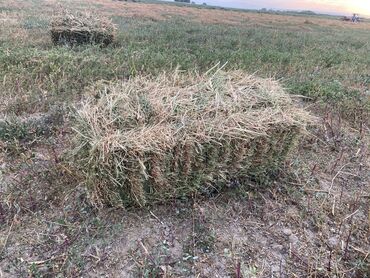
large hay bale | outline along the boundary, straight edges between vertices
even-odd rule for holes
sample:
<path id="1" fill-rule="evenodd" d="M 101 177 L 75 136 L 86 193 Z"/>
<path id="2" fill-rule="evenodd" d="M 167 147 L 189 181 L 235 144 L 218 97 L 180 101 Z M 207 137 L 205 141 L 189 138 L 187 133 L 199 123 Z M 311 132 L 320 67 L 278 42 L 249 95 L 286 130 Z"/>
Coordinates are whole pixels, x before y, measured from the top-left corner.
<path id="1" fill-rule="evenodd" d="M 209 73 L 202 75 L 182 74 L 177 71 L 173 74 L 163 74 L 156 78 L 148 77 L 136 77 L 126 82 L 110 83 L 101 83 L 90 89 L 80 108 L 76 110 L 75 128 L 77 145 L 74 154 L 78 165 L 86 180 L 87 186 L 95 202 L 115 205 L 135 202 L 139 204 L 186 195 L 196 192 L 206 192 L 213 188 L 223 188 L 229 180 L 244 177 L 260 178 L 276 170 L 295 144 L 296 140 L 310 117 L 306 112 L 294 105 L 289 95 L 285 93 L 276 81 L 258 78 L 239 71 Z"/>
<path id="2" fill-rule="evenodd" d="M 84 13 L 79 12 L 73 13 L 67 10 L 63 10 L 54 16 L 51 25 L 51 36 L 52 40 L 55 45 L 70 45 L 93 44 L 107 45 L 113 42 L 116 29 L 111 20 L 96 14 L 86 12 Z"/>

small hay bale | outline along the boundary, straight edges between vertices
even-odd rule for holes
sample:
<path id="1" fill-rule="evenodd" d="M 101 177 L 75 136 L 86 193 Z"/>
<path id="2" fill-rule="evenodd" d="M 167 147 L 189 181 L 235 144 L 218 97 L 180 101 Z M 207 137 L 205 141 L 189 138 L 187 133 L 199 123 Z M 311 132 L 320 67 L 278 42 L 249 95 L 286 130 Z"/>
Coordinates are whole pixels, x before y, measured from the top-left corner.
<path id="1" fill-rule="evenodd" d="M 114 39 L 116 28 L 112 21 L 96 14 L 86 12 L 84 13 L 79 12 L 73 13 L 67 10 L 66 9 L 53 17 L 50 31 L 52 40 L 55 45 L 71 45 L 69 46 L 87 44 L 98 44 L 106 46 L 112 43 Z"/>
<path id="2" fill-rule="evenodd" d="M 91 88 L 85 97 L 75 116 L 76 146 L 74 153 L 75 161 L 83 174 L 94 203 L 116 205 L 162 201 L 171 198 L 186 196 L 195 192 L 206 193 L 214 188 L 221 189 L 231 180 L 248 177 L 261 178 L 277 170 L 295 144 L 310 118 L 309 114 L 296 106 L 275 80 L 257 78 L 239 71 L 227 72 L 219 71 L 203 75 L 185 74 L 177 71 L 173 74 L 163 74 L 156 78 L 139 76 L 125 82 L 98 84 Z"/>

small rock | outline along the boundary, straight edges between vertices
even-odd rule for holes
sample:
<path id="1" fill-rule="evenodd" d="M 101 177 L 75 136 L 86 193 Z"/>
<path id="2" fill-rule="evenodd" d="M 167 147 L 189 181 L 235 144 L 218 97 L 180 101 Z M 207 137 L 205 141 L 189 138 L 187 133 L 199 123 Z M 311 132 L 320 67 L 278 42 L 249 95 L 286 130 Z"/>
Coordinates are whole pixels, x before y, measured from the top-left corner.
<path id="1" fill-rule="evenodd" d="M 270 247 L 275 251 L 283 252 L 281 251 L 284 249 L 283 245 L 278 244 L 274 244 Z"/>
<path id="2" fill-rule="evenodd" d="M 290 244 L 291 242 L 293 245 L 297 243 L 298 243 L 299 240 L 297 236 L 293 234 L 292 233 L 289 237 Z"/>
<path id="3" fill-rule="evenodd" d="M 292 230 L 288 228 L 284 228 L 282 231 L 285 236 L 290 236 L 292 234 Z"/>
<path id="4" fill-rule="evenodd" d="M 271 272 L 276 273 L 280 272 L 280 266 L 276 265 L 272 265 L 271 268 Z"/>
<path id="5" fill-rule="evenodd" d="M 337 245 L 338 247 L 339 242 L 339 238 L 338 236 L 334 236 L 334 237 L 329 238 L 327 242 L 327 246 L 328 245 L 330 249 L 335 249 L 336 247 Z"/>
<path id="6" fill-rule="evenodd" d="M 259 243 L 260 243 L 260 245 L 264 246 L 268 245 L 268 240 L 265 238 L 260 238 L 262 239 L 258 239 Z"/>

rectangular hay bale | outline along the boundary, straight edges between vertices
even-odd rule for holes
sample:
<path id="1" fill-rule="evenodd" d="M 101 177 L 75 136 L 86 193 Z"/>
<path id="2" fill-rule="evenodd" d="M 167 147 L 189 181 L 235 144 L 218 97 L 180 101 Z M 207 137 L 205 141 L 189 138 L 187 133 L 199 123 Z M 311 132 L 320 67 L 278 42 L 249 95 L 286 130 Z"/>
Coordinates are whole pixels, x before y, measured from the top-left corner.
<path id="1" fill-rule="evenodd" d="M 91 44 L 108 45 L 112 43 L 114 39 L 116 29 L 113 23 L 108 19 L 99 15 L 90 13 L 73 13 L 67 10 L 64 10 L 53 17 L 50 30 L 52 42 L 56 45 L 68 45 L 72 46 L 74 45 Z"/>
<path id="2" fill-rule="evenodd" d="M 96 84 L 86 95 L 80 108 L 76 110 L 75 125 L 76 135 L 75 162 L 83 174 L 93 201 L 98 204 L 106 203 L 113 205 L 132 203 L 142 204 L 190 195 L 195 192 L 206 193 L 214 188 L 221 189 L 231 180 L 245 177 L 262 178 L 276 170 L 286 158 L 310 118 L 307 112 L 297 107 L 275 80 L 258 78 L 239 71 L 226 72 L 218 71 L 202 75 L 186 74 L 177 71 L 173 74 L 163 74 L 156 78 L 150 77 L 136 77 L 126 82 L 105 83 Z"/>

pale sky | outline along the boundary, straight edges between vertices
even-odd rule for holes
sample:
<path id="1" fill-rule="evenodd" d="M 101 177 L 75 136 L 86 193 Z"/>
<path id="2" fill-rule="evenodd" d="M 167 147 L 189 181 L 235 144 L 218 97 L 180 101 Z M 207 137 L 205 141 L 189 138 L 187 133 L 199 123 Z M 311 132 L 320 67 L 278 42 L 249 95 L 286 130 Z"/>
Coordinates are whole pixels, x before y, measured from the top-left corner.
<path id="1" fill-rule="evenodd" d="M 370 0 L 296 0 L 298 1 L 290 0 L 195 0 L 196 3 L 200 4 L 204 2 L 210 5 L 250 9 L 255 9 L 266 8 L 286 10 L 310 10 L 318 12 L 322 12 L 336 14 L 345 14 L 358 13 L 364 15 L 370 15 Z"/>

